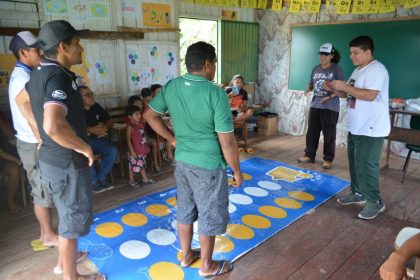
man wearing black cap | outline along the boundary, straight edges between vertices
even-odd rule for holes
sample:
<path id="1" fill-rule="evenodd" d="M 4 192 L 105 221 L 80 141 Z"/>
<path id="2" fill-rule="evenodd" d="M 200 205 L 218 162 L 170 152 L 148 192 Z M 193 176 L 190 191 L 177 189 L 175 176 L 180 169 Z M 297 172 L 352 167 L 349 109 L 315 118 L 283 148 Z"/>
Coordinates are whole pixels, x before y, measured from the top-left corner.
<path id="1" fill-rule="evenodd" d="M 58 245 L 58 237 L 53 228 L 51 217 L 51 208 L 55 206 L 47 193 L 45 184 L 42 183 L 38 169 L 36 168 L 37 160 L 37 146 L 39 142 L 39 135 L 33 115 L 28 94 L 24 89 L 25 85 L 29 80 L 32 69 L 38 65 L 41 59 L 40 46 L 36 37 L 30 31 L 23 31 L 18 33 L 12 38 L 9 48 L 13 53 L 18 61 L 11 75 L 9 86 L 9 99 L 17 141 L 17 147 L 20 158 L 27 173 L 27 176 L 32 188 L 31 194 L 33 198 L 34 207 L 34 211 L 40 225 L 40 240 L 43 246 L 37 246 L 38 250 Z"/>
<path id="2" fill-rule="evenodd" d="M 59 235 L 59 258 L 63 266 L 63 279 L 67 280 L 80 279 L 106 279 L 101 275 L 96 275 L 91 278 L 78 275 L 76 268 L 77 248 L 77 239 L 89 232 L 92 219 L 92 208 L 89 169 L 93 162 L 93 153 L 87 142 L 86 128 L 82 98 L 78 91 L 75 74 L 69 70 L 70 66 L 82 63 L 82 53 L 83 49 L 79 42 L 79 37 L 88 30 L 76 31 L 68 22 L 61 20 L 47 22 L 40 30 L 39 39 L 45 58 L 37 68 L 32 71 L 30 80 L 26 86 L 29 93 L 33 112 L 37 123 L 42 141 L 42 145 L 39 154 L 39 166 L 42 179 L 48 184 L 47 188 L 57 208 L 59 221 L 58 231 Z"/>

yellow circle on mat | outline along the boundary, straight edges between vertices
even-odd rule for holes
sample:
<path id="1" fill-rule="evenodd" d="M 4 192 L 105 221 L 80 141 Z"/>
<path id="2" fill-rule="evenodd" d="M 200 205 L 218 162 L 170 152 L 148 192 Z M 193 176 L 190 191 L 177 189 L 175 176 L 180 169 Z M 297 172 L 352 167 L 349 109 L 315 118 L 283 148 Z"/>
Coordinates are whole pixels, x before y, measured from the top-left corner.
<path id="1" fill-rule="evenodd" d="M 97 234 L 103 237 L 110 238 L 116 237 L 120 235 L 123 231 L 123 227 L 118 223 L 112 222 L 106 222 L 108 223 L 104 223 L 97 226 L 95 230 Z"/>
<path id="2" fill-rule="evenodd" d="M 148 218 L 144 215 L 139 213 L 131 213 L 124 215 L 122 218 L 122 222 L 127 225 L 129 226 L 138 227 L 145 225 L 148 221 Z"/>
<path id="3" fill-rule="evenodd" d="M 250 228 L 244 225 L 238 224 L 228 224 L 227 227 L 226 233 L 234 238 L 238 239 L 245 240 L 253 238 L 255 234 L 253 230 Z"/>
<path id="4" fill-rule="evenodd" d="M 234 244 L 231 240 L 225 237 L 221 236 L 216 236 L 214 250 L 214 252 L 220 253 L 224 253 L 232 251 L 235 245 Z"/>
<path id="5" fill-rule="evenodd" d="M 147 207 L 146 208 L 146 212 L 151 215 L 161 217 L 161 216 L 165 216 L 169 214 L 170 212 L 169 208 L 167 206 L 160 204 L 154 204 Z"/>
<path id="6" fill-rule="evenodd" d="M 175 197 L 171 197 L 166 200 L 166 202 L 170 205 L 174 207 L 176 206 L 176 197 L 174 196 Z"/>
<path id="7" fill-rule="evenodd" d="M 259 208 L 259 212 L 266 216 L 274 218 L 283 218 L 287 217 L 287 212 L 280 208 L 272 206 L 262 206 Z"/>
<path id="8" fill-rule="evenodd" d="M 244 181 L 245 180 L 251 180 L 252 178 L 252 176 L 246 173 L 242 173 Z"/>
<path id="9" fill-rule="evenodd" d="M 177 265 L 173 263 L 167 262 L 159 262 L 154 264 L 150 267 L 148 272 L 151 279 L 154 280 L 165 280 L 169 279 L 174 280 L 180 280 L 184 279 L 184 273 L 182 269 Z"/>
<path id="10" fill-rule="evenodd" d="M 294 209 L 298 209 L 302 207 L 302 206 L 298 201 L 288 198 L 277 198 L 274 200 L 276 204 L 285 208 Z"/>
<path id="11" fill-rule="evenodd" d="M 302 191 L 290 191 L 288 194 L 289 196 L 298 200 L 305 201 L 311 201 L 315 199 L 316 198 L 312 195 L 306 192 Z"/>
<path id="12" fill-rule="evenodd" d="M 242 218 L 242 222 L 247 225 L 251 227 L 256 228 L 263 229 L 271 227 L 271 222 L 267 218 L 257 215 L 244 215 Z"/>
<path id="13" fill-rule="evenodd" d="M 193 261 L 193 263 L 187 267 L 194 268 L 200 268 L 201 264 L 201 258 L 196 259 L 198 260 Z M 178 251 L 177 256 L 178 261 L 181 261 L 182 257 L 182 251 Z"/>

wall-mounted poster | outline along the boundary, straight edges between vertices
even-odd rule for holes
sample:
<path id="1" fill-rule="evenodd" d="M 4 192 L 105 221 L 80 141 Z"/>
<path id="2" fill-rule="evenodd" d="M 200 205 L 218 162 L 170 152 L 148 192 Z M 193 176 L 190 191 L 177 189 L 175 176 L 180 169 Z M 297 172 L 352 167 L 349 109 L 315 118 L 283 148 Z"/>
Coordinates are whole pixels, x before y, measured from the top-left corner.
<path id="1" fill-rule="evenodd" d="M 137 16 L 137 1 L 135 0 L 121 0 L 121 10 L 123 14 L 123 16 L 127 17 L 134 18 Z"/>
<path id="2" fill-rule="evenodd" d="M 237 19 L 237 12 L 232 10 L 224 10 L 224 8 L 221 12 L 222 20 L 229 20 L 236 21 Z"/>
<path id="3" fill-rule="evenodd" d="M 171 10 L 171 5 L 167 4 L 144 3 L 142 3 L 142 8 L 143 22 L 144 26 L 153 27 L 169 28 L 172 27 Z"/>
<path id="4" fill-rule="evenodd" d="M 67 14 L 68 9 L 66 0 L 45 0 L 44 2 L 45 12 L 46 14 L 61 15 Z"/>
<path id="5" fill-rule="evenodd" d="M 0 88 L 8 88 L 10 79 L 10 76 L 16 64 L 16 59 L 14 55 L 12 54 L 0 54 Z"/>
<path id="6" fill-rule="evenodd" d="M 99 3 L 95 2 L 90 4 L 90 15 L 91 17 L 100 18 L 108 18 L 110 17 L 109 6 L 109 2 L 103 2 Z"/>
<path id="7" fill-rule="evenodd" d="M 77 21 L 87 21 L 89 16 L 89 13 L 87 0 L 69 0 L 69 5 L 70 17 Z"/>
<path id="8" fill-rule="evenodd" d="M 176 43 L 170 42 L 157 42 L 153 44 L 132 44 L 126 45 L 126 60 L 127 70 L 129 89 L 131 92 L 140 90 L 145 87 L 150 87 L 151 85 L 156 83 L 164 85 L 170 80 L 178 76 L 179 72 L 179 47 Z"/>

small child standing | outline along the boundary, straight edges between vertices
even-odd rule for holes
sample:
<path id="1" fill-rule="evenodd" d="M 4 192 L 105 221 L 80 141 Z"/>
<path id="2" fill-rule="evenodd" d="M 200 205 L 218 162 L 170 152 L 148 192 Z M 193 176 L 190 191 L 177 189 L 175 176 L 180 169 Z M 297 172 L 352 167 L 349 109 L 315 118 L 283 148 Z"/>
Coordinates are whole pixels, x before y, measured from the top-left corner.
<path id="1" fill-rule="evenodd" d="M 134 174 L 141 174 L 143 183 L 147 184 L 156 182 L 153 178 L 149 178 L 146 173 L 145 167 L 146 163 L 146 158 L 149 151 L 145 134 L 145 124 L 142 118 L 141 110 L 138 106 L 130 105 L 125 108 L 125 112 L 129 119 L 126 131 L 127 139 L 127 144 L 129 148 L 130 157 L 129 160 L 129 185 L 135 188 L 140 187 L 139 183 L 134 180 Z"/>

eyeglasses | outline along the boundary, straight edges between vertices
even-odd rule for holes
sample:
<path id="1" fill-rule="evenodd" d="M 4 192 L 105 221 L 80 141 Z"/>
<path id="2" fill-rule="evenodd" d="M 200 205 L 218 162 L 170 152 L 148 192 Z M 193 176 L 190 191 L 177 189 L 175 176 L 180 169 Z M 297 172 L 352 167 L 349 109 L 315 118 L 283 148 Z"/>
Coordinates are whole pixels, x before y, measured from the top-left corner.
<path id="1" fill-rule="evenodd" d="M 84 97 L 93 97 L 95 95 L 94 92 L 89 92 L 81 95 Z"/>

